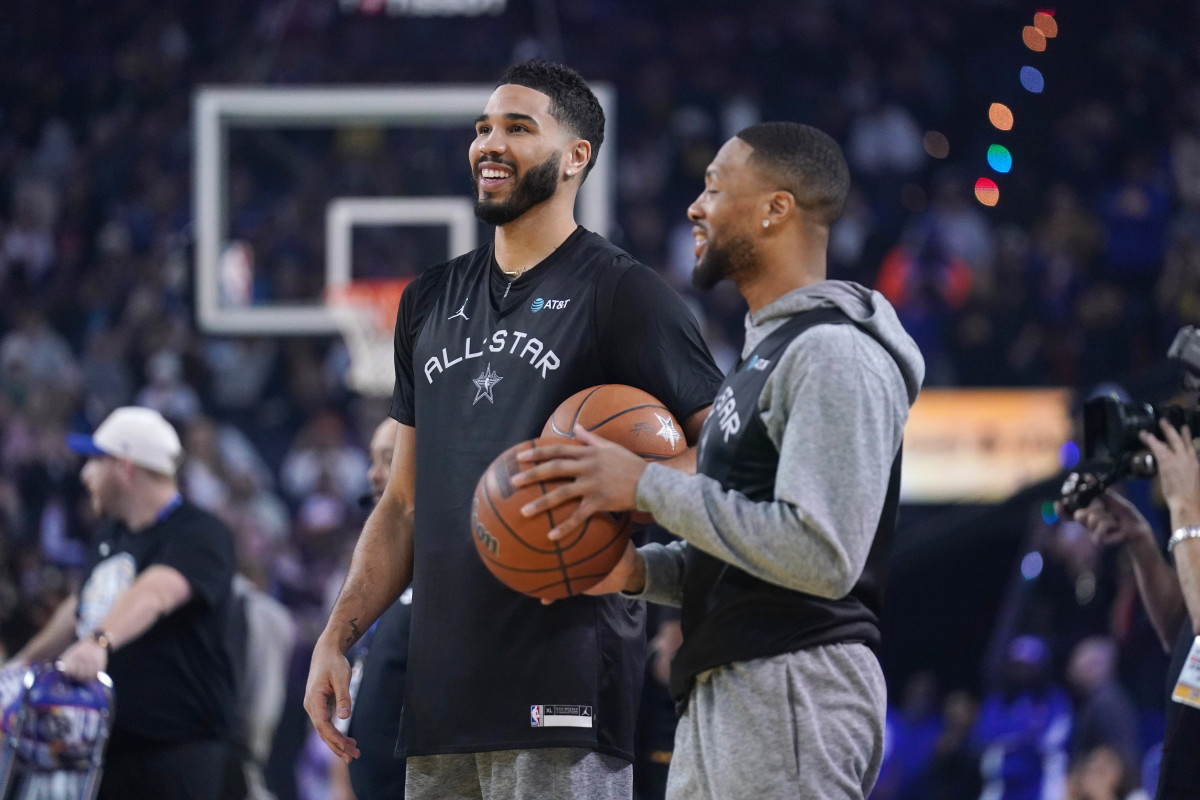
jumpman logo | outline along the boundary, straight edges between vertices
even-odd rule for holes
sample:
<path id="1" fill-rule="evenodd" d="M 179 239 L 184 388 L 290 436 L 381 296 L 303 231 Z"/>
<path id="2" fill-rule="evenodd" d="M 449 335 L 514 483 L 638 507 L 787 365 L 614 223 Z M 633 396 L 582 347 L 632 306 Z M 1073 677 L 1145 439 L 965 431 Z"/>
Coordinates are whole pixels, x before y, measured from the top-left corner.
<path id="1" fill-rule="evenodd" d="M 469 321 L 469 317 L 465 313 L 465 307 L 470 297 L 464 299 L 464 303 L 456 313 L 446 319 L 451 320 L 461 316 L 465 320 Z"/>

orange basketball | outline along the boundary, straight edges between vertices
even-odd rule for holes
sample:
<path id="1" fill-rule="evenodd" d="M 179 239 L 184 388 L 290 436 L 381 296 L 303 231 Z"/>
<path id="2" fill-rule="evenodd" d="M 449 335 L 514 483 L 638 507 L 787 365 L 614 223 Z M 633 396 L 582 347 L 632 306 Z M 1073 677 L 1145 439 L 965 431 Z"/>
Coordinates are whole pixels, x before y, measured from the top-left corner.
<path id="1" fill-rule="evenodd" d="M 471 525 L 473 541 L 485 565 L 504 584 L 515 590 L 538 598 L 557 599 L 579 594 L 597 583 L 611 571 L 625 550 L 631 531 L 630 514 L 602 512 L 592 515 L 581 529 L 556 542 L 546 538 L 549 531 L 577 508 L 579 501 L 572 501 L 531 518 L 524 517 L 520 511 L 522 506 L 568 481 L 542 482 L 519 488 L 512 485 L 511 477 L 528 467 L 516 459 L 521 451 L 548 444 L 562 444 L 562 438 L 542 438 L 522 442 L 501 453 L 484 472 L 477 485 L 472 506 Z"/>
<path id="2" fill-rule="evenodd" d="M 616 443 L 648 460 L 664 460 L 684 452 L 688 446 L 677 421 L 662 403 L 650 394 L 634 387 L 617 384 L 606 384 L 588 388 L 573 395 L 559 405 L 544 427 L 542 435 L 572 439 L 574 426 L 579 423 L 587 430 Z"/>

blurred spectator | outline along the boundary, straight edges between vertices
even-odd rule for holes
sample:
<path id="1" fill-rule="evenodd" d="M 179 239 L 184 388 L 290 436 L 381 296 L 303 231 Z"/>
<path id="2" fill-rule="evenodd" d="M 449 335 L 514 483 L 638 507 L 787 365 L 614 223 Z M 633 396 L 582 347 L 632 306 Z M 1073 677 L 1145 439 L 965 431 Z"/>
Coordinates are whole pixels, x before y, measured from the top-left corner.
<path id="1" fill-rule="evenodd" d="M 1050 654 L 1044 640 L 1025 634 L 1013 640 L 1009 646 L 999 688 L 984 698 L 974 732 L 974 741 L 981 751 L 981 767 L 984 783 L 984 796 L 1001 800 L 1056 800 L 1064 795 L 1067 772 L 1067 746 L 1072 720 L 1069 698 L 1052 680 Z"/>
<path id="2" fill-rule="evenodd" d="M 882 99 L 875 89 L 867 87 L 864 91 L 862 112 L 851 122 L 847 152 L 848 160 L 852 168 L 869 177 L 880 175 L 889 176 L 906 176 L 916 171 L 927 159 L 921 140 L 922 133 L 911 113 L 900 105 Z"/>
<path id="3" fill-rule="evenodd" d="M 1142 753 L 1138 733 L 1136 712 L 1130 698 L 1117 682 L 1115 673 L 1117 653 L 1115 644 L 1110 637 L 1094 636 L 1080 641 L 1072 652 L 1067 670 L 1068 684 L 1076 703 L 1070 749 L 1073 766 L 1084 761 L 1100 746 L 1107 747 L 1122 760 L 1124 774 L 1132 775 L 1141 762 Z"/>
<path id="4" fill-rule="evenodd" d="M 152 355 L 147 364 L 148 384 L 137 394 L 137 404 L 155 409 L 177 424 L 185 424 L 201 411 L 198 393 L 184 382 L 182 371 L 182 361 L 177 353 L 167 350 L 160 350 Z"/>
<path id="5" fill-rule="evenodd" d="M 1100 745 L 1085 752 L 1070 772 L 1066 796 L 1067 800 L 1149 800 L 1149 794 L 1137 787 L 1136 776 L 1118 751 L 1106 745 Z"/>
<path id="6" fill-rule="evenodd" d="M 942 704 L 942 731 L 934 746 L 932 758 L 928 768 L 923 797 L 927 800 L 958 800 L 978 797 L 982 788 L 982 780 L 980 770 L 980 754 L 973 744 L 971 735 L 976 722 L 978 707 L 976 700 L 967 691 L 958 690 L 948 693 Z"/>
<path id="7" fill-rule="evenodd" d="M 926 797 L 926 773 L 933 758 L 936 745 L 943 732 L 943 720 L 939 706 L 936 681 L 932 673 L 923 671 L 915 674 L 905 685 L 900 704 L 889 704 L 885 733 L 885 753 L 880 779 L 870 796 L 876 800 L 915 800 Z"/>
<path id="8" fill-rule="evenodd" d="M 297 502 L 309 497 L 322 485 L 347 503 L 354 503 L 367 489 L 366 475 L 369 464 L 362 449 L 347 442 L 344 421 L 332 411 L 322 411 L 298 432 L 281 465 L 281 484 L 288 497 Z"/>

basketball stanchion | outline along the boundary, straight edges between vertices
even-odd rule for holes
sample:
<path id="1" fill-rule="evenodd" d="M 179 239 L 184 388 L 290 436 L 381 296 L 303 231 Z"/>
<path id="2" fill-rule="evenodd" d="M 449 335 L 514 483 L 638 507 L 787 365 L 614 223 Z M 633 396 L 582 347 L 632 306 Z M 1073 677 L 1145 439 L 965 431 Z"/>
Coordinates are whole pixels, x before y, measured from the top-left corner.
<path id="1" fill-rule="evenodd" d="M 77 683 L 50 664 L 33 666 L 26 671 L 17 698 L 4 697 L 3 737 L 0 741 L 0 797 L 15 800 L 95 800 L 103 770 L 103 756 L 111 728 L 115 699 L 111 680 L 105 672 L 89 683 Z"/>

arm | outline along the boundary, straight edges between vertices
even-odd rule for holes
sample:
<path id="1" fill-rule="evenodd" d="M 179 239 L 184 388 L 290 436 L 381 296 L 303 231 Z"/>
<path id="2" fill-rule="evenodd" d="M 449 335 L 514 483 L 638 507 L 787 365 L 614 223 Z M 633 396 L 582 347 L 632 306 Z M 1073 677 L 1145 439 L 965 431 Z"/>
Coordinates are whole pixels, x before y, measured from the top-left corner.
<path id="1" fill-rule="evenodd" d="M 411 581 L 413 569 L 413 518 L 415 487 L 415 428 L 401 423 L 398 428 L 390 476 L 381 500 L 368 518 L 354 551 L 347 577 L 325 627 L 314 648 L 304 702 L 304 706 L 318 733 L 336 755 L 348 762 L 359 754 L 355 741 L 339 733 L 331 723 L 334 703 L 338 717 L 345 720 L 350 714 L 349 678 L 350 666 L 345 654 Z"/>
<path id="2" fill-rule="evenodd" d="M 780 451 L 774 501 L 754 502 L 739 492 L 724 490 L 717 481 L 702 475 L 686 476 L 650 465 L 637 483 L 637 508 L 651 511 L 660 524 L 707 552 L 763 580 L 795 590 L 829 598 L 844 597 L 861 576 L 883 505 L 891 467 L 909 409 L 907 391 L 895 362 L 871 339 L 849 326 L 821 326 L 806 333 L 787 349 L 763 390 L 759 406 L 770 437 Z"/>
<path id="3" fill-rule="evenodd" d="M 1172 531 L 1183 527 L 1200 525 L 1200 468 L 1190 429 L 1186 425 L 1178 431 L 1164 419 L 1159 422 L 1163 433 L 1162 441 L 1144 432 L 1140 434 L 1142 441 L 1156 458 L 1163 495 L 1169 509 Z M 1183 539 L 1174 549 L 1173 554 L 1184 601 L 1196 634 L 1200 636 L 1200 539 Z"/>
<path id="4" fill-rule="evenodd" d="M 908 408 L 907 390 L 895 362 L 872 340 L 843 326 L 825 326 L 806 333 L 804 350 L 792 344 L 764 388 L 764 421 L 780 455 L 774 501 L 756 502 L 704 475 L 686 475 L 658 464 L 647 465 L 626 450 L 576 428 L 576 438 L 588 447 L 549 446 L 520 453 L 519 460 L 534 466 L 513 478 L 515 486 L 555 478 L 576 479 L 521 508 L 528 517 L 576 497 L 582 498 L 578 508 L 548 534 L 551 539 L 563 538 L 597 510 L 624 510 L 632 507 L 652 513 L 659 524 L 716 557 L 768 582 L 828 598 L 843 598 L 859 578 L 873 540 Z M 662 564 L 664 579 L 681 579 L 683 572 L 665 559 L 682 559 L 682 553 L 644 548 L 648 577 L 653 563 Z M 809 339 L 820 331 L 825 341 Z"/>
<path id="5" fill-rule="evenodd" d="M 109 653 L 143 635 L 158 621 L 181 607 L 192 598 L 192 589 L 187 579 L 176 568 L 156 563 L 145 569 L 128 589 L 118 595 L 111 609 L 101 622 L 97 630 L 108 637 L 109 646 L 107 650 L 96 638 L 88 637 L 75 642 L 61 655 L 62 668 L 65 673 L 81 681 L 89 681 L 107 667 Z"/>
<path id="6" fill-rule="evenodd" d="M 1166 652 L 1170 652 L 1185 610 L 1178 577 L 1164 558 L 1149 524 L 1132 503 L 1112 491 L 1106 491 L 1104 495 L 1074 514 L 1074 519 L 1086 527 L 1095 542 L 1102 545 L 1122 545 L 1131 560 L 1140 596 L 1160 642 Z"/>
<path id="7" fill-rule="evenodd" d="M 60 655 L 76 638 L 76 615 L 79 597 L 73 593 L 58 606 L 49 622 L 12 658 L 11 662 L 26 665 L 51 660 Z"/>

